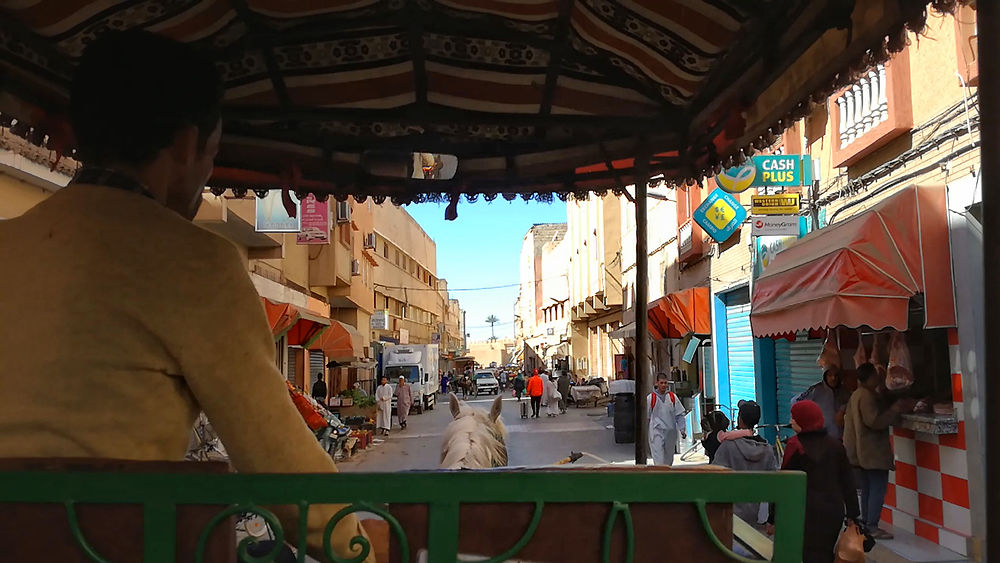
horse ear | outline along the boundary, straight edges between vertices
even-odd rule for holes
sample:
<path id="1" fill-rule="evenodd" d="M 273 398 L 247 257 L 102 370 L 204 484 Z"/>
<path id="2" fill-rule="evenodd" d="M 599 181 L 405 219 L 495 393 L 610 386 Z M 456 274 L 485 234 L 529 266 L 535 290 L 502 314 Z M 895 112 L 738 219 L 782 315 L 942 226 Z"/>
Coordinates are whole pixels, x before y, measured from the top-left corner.
<path id="1" fill-rule="evenodd" d="M 449 393 L 449 404 L 450 408 L 453 418 L 457 418 L 460 412 L 460 406 L 459 401 L 457 397 L 454 393 Z"/>
<path id="2" fill-rule="evenodd" d="M 498 395 L 494 400 L 491 407 L 490 414 L 490 418 L 494 421 L 498 420 L 501 414 L 502 410 L 502 395 Z"/>

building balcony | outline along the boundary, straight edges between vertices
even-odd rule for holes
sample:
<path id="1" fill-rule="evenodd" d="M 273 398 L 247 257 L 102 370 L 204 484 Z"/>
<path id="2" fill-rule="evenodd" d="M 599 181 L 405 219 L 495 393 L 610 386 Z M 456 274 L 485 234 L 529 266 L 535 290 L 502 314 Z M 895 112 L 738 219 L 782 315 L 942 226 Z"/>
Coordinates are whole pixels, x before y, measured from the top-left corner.
<path id="1" fill-rule="evenodd" d="M 838 134 L 833 149 L 833 166 L 838 167 L 850 166 L 912 129 L 913 125 L 908 49 L 904 49 L 889 62 L 878 65 L 864 74 L 853 84 L 833 95 L 829 101 L 832 129 Z"/>

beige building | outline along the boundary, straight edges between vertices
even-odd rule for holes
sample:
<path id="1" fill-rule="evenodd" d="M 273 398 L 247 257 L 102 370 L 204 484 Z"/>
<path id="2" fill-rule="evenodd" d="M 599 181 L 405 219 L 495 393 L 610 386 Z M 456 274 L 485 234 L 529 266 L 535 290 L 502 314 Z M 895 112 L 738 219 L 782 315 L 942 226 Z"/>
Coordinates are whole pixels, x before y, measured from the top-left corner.
<path id="1" fill-rule="evenodd" d="M 374 207 L 375 240 L 374 257 L 377 265 L 374 282 L 374 306 L 377 313 L 371 324 L 372 339 L 376 341 L 413 344 L 440 343 L 448 336 L 446 312 L 450 309 L 446 282 L 438 278 L 436 272 L 436 244 L 410 215 L 403 208 L 386 203 Z M 455 343 L 445 341 L 444 351 Z"/>
<path id="2" fill-rule="evenodd" d="M 598 376 L 613 380 L 618 369 L 614 364 L 615 356 L 623 358 L 624 348 L 620 340 L 614 340 L 608 335 L 621 325 L 623 300 L 621 239 L 622 235 L 623 205 L 620 198 L 613 195 L 600 196 L 591 193 L 584 201 L 572 199 L 567 202 L 567 233 L 571 328 L 571 353 L 567 367 L 579 376 Z"/>
<path id="3" fill-rule="evenodd" d="M 545 366 L 551 369 L 560 366 L 565 366 L 569 356 L 570 318 L 568 271 L 569 246 L 565 242 L 567 227 L 565 223 L 534 224 L 523 239 L 520 261 L 520 288 L 516 306 L 515 330 L 517 349 L 523 351 L 523 367 L 530 372 L 534 368 Z"/>
<path id="4" fill-rule="evenodd" d="M 474 341 L 468 342 L 468 355 L 473 357 L 476 363 L 482 366 L 489 366 L 495 362 L 497 366 L 502 366 L 510 362 L 513 357 L 516 350 L 516 339 L 498 339 L 494 340 Z"/>

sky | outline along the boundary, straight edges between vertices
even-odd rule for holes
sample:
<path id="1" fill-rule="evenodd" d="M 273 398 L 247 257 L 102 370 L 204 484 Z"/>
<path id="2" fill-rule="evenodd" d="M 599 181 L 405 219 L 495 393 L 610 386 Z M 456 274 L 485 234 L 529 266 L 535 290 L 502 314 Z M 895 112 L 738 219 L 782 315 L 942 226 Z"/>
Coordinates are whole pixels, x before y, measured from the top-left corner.
<path id="1" fill-rule="evenodd" d="M 485 321 L 492 313 L 501 321 L 495 326 L 496 338 L 514 338 L 514 307 L 518 292 L 520 251 L 524 237 L 532 225 L 540 223 L 557 223 L 566 221 L 566 204 L 555 198 L 554 203 L 525 202 L 519 198 L 511 202 L 498 198 L 490 203 L 481 198 L 475 203 L 470 204 L 463 199 L 458 208 L 458 218 L 454 221 L 444 220 L 446 204 L 428 203 L 408 205 L 404 207 L 437 244 L 437 277 L 447 279 L 451 298 L 458 298 L 462 309 L 467 310 L 466 321 L 470 340 L 485 340 L 491 336 L 490 326 Z M 476 289 L 497 286 L 509 286 L 495 289 Z"/>

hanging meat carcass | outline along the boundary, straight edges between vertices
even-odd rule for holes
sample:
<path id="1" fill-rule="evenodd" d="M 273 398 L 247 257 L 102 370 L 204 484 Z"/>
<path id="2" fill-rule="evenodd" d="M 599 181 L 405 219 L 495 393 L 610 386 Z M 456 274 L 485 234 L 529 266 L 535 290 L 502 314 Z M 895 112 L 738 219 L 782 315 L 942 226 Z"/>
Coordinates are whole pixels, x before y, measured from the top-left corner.
<path id="1" fill-rule="evenodd" d="M 911 386 L 914 382 L 914 377 L 912 363 L 909 351 L 904 333 L 894 332 L 891 337 L 889 347 L 889 360 L 887 369 L 885 385 L 887 390 L 896 391 L 905 389 Z"/>

